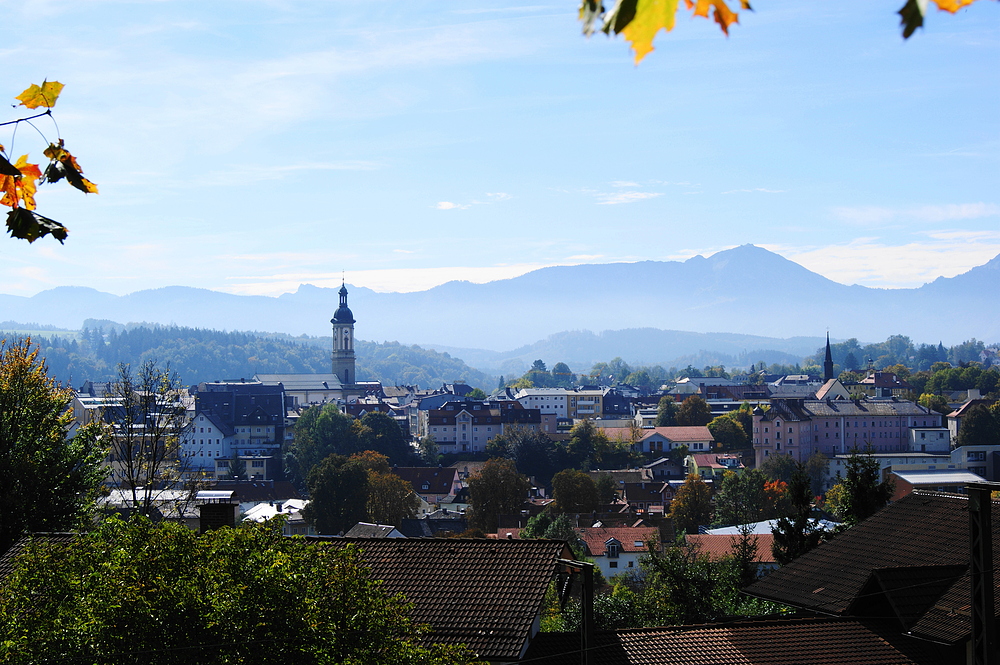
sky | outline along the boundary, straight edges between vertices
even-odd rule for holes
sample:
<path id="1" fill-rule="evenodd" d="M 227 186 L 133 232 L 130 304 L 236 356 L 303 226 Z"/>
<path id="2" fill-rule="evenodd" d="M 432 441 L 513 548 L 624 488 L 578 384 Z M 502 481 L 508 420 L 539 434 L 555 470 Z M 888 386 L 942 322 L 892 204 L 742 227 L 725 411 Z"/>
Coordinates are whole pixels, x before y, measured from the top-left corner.
<path id="1" fill-rule="evenodd" d="M 542 4 L 466 1 L 156 0 L 0 0 L 5 27 L 0 53 L 10 105 L 0 121 L 24 117 L 13 97 L 44 78 L 66 84 L 54 112 L 59 131 L 44 118 L 31 127 L 0 127 L 0 141 L 12 160 L 24 153 L 39 161 L 47 141 L 61 135 L 101 194 L 87 196 L 60 183 L 41 187 L 37 211 L 70 227 L 68 241 L 0 239 L 0 293 L 27 296 L 58 286 L 85 286 L 117 294 L 178 284 L 232 293 L 276 296 L 306 283 L 324 287 L 346 282 L 383 291 L 418 291 L 455 278 L 479 282 L 512 277 L 543 266 L 649 260 L 681 260 L 748 243 L 764 247 L 838 282 L 876 287 L 911 287 L 966 271 L 1000 254 L 1000 3 L 982 0 L 953 16 L 932 9 L 924 28 L 904 42 L 895 13 L 903 1 L 811 3 L 760 0 L 725 37 L 712 22 L 680 12 L 674 31 L 660 34 L 638 67 L 623 38 L 582 37 L 573 2 Z"/>

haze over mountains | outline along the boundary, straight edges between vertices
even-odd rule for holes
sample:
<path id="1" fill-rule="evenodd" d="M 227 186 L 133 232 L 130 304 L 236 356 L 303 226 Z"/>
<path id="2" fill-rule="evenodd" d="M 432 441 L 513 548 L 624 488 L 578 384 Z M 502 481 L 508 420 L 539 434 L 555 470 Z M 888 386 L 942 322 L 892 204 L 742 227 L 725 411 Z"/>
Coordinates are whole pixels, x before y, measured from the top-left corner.
<path id="1" fill-rule="evenodd" d="M 747 244 L 709 257 L 697 256 L 685 261 L 594 264 L 540 269 L 515 278 L 480 284 L 456 280 L 419 293 L 382 293 L 348 285 L 359 338 L 377 341 L 391 340 L 451 351 L 476 367 L 500 366 L 505 358 L 534 356 L 562 360 L 606 359 L 618 355 L 632 361 L 660 362 L 723 344 L 726 354 L 769 348 L 800 356 L 814 352 L 828 329 L 833 337 L 878 341 L 896 333 L 910 336 L 914 341 L 956 344 L 973 337 L 988 341 L 1000 341 L 1000 317 L 995 301 L 1000 279 L 1000 257 L 953 278 L 941 278 L 915 289 L 879 289 L 839 284 L 767 250 Z M 338 303 L 337 289 L 303 285 L 295 292 L 276 297 L 232 295 L 208 290 L 174 286 L 117 296 L 82 287 L 57 287 L 29 298 L 0 294 L 0 319 L 49 324 L 77 330 L 86 318 L 150 322 L 226 330 L 262 330 L 294 334 L 329 335 L 329 320 Z M 675 331 L 720 332 L 728 335 L 700 335 Z"/>

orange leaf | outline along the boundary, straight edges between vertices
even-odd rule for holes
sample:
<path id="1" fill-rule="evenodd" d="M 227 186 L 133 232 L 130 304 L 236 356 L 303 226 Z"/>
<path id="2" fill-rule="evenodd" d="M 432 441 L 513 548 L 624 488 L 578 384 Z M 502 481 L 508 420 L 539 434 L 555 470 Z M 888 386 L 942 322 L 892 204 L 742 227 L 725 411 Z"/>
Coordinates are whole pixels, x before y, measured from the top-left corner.
<path id="1" fill-rule="evenodd" d="M 34 197 L 37 187 L 36 182 L 41 176 L 41 172 L 36 164 L 27 164 L 27 155 L 23 155 L 13 164 L 21 173 L 20 177 L 7 175 L 0 177 L 0 191 L 3 195 L 0 199 L 0 204 L 14 208 L 23 207 L 32 211 L 36 207 Z"/>
<path id="2" fill-rule="evenodd" d="M 97 186 L 82 175 L 82 169 L 72 154 L 64 148 L 63 140 L 59 139 L 59 144 L 52 144 L 44 151 L 44 155 L 50 158 L 51 162 L 45 173 L 45 177 L 48 182 L 53 183 L 65 177 L 72 186 L 86 193 L 98 193 Z"/>
<path id="3" fill-rule="evenodd" d="M 16 98 L 25 106 L 30 109 L 34 109 L 40 107 L 50 108 L 54 106 L 59 95 L 63 89 L 64 85 L 56 81 L 50 82 L 44 80 L 42 86 L 32 85 L 18 96 Z"/>
<path id="4" fill-rule="evenodd" d="M 976 0 L 933 0 L 940 10 L 955 14 L 961 8 L 972 4 Z"/>
<path id="5" fill-rule="evenodd" d="M 693 5 L 694 10 L 692 15 L 709 18 L 709 8 L 714 6 L 713 16 L 715 20 L 720 26 L 723 32 L 728 36 L 728 29 L 731 24 L 738 23 L 738 14 L 732 11 L 728 6 L 724 0 L 697 0 Z M 690 0 L 686 0 L 689 9 L 693 8 Z"/>

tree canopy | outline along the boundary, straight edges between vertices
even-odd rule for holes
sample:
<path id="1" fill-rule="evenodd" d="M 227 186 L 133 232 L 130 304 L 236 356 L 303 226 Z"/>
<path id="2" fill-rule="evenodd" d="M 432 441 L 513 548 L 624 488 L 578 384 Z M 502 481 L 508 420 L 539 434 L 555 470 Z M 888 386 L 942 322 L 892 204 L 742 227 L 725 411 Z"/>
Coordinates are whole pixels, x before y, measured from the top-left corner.
<path id="1" fill-rule="evenodd" d="M 846 463 L 846 476 L 826 494 L 834 512 L 850 527 L 866 519 L 883 508 L 888 502 L 894 492 L 894 485 L 891 479 L 881 480 L 881 469 L 878 461 L 872 454 L 870 449 L 863 451 L 854 448 Z"/>
<path id="2" fill-rule="evenodd" d="M 517 514 L 525 502 L 530 485 L 527 478 L 520 474 L 512 460 L 497 458 L 490 458 L 479 472 L 468 479 L 471 513 L 470 526 L 486 532 L 495 532 L 498 527 L 498 519 L 501 514 Z"/>
<path id="3" fill-rule="evenodd" d="M 691 395 L 682 402 L 676 414 L 676 421 L 678 425 L 687 426 L 700 426 L 709 424 L 713 419 L 711 408 L 705 399 L 698 395 Z"/>
<path id="4" fill-rule="evenodd" d="M 600 497 L 597 486 L 589 474 L 573 469 L 566 469 L 554 475 L 552 479 L 553 495 L 557 512 L 566 513 L 582 513 L 595 511 L 599 507 Z"/>
<path id="5" fill-rule="evenodd" d="M 24 531 L 59 531 L 73 528 L 88 514 L 105 478 L 105 471 L 102 466 L 105 453 L 98 424 L 85 425 L 69 436 L 72 414 L 67 410 L 72 398 L 72 391 L 60 387 L 47 375 L 45 365 L 38 357 L 38 351 L 27 340 L 11 344 L 0 342 L 0 552 L 5 552 Z"/>
<path id="6" fill-rule="evenodd" d="M 310 502 L 303 510 L 303 517 L 314 526 L 319 534 L 335 535 L 345 532 L 357 523 L 365 520 L 367 516 L 369 488 L 368 472 L 362 462 L 357 459 L 349 459 L 339 454 L 331 454 L 309 472 L 308 487 Z"/>
<path id="7" fill-rule="evenodd" d="M 423 647 L 416 644 L 422 630 L 409 616 L 410 607 L 402 596 L 388 594 L 360 562 L 358 550 L 352 547 L 330 549 L 295 538 L 283 537 L 276 523 L 246 524 L 198 535 L 183 525 L 169 522 L 153 523 L 139 516 L 128 521 L 112 518 L 65 544 L 42 539 L 29 544 L 17 560 L 0 599 L 0 659 L 9 664 L 82 662 L 107 665 L 129 662 L 165 665 L 248 663 L 435 665 L 470 663 L 474 657 L 466 649 L 451 647 Z"/>
<path id="8" fill-rule="evenodd" d="M 669 516 L 674 520 L 675 532 L 680 533 L 697 533 L 698 524 L 707 524 L 710 518 L 711 504 L 711 493 L 707 484 L 697 474 L 690 474 L 678 490 L 671 502 Z"/>

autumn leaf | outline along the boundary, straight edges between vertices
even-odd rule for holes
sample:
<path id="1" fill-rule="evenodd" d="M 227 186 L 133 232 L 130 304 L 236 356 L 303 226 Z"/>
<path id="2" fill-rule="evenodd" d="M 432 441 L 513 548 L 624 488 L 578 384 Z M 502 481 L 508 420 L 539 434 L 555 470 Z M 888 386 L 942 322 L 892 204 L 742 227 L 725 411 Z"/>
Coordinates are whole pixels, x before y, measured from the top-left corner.
<path id="1" fill-rule="evenodd" d="M 66 239 L 68 232 L 65 226 L 56 221 L 24 208 L 16 207 L 8 213 L 6 225 L 11 236 L 15 238 L 26 239 L 30 244 L 40 237 L 50 234 L 61 243 Z"/>
<path id="2" fill-rule="evenodd" d="M 709 8 L 714 6 L 713 17 L 724 33 L 728 36 L 728 27 L 734 23 L 738 23 L 738 14 L 732 12 L 723 0 L 684 0 L 688 9 L 693 9 L 693 15 L 702 17 L 709 18 Z"/>
<path id="3" fill-rule="evenodd" d="M 82 170 L 75 158 L 64 146 L 63 140 L 59 139 L 59 144 L 52 144 L 44 151 L 44 155 L 50 158 L 51 162 L 46 169 L 44 176 L 47 182 L 54 183 L 65 177 L 72 186 L 86 193 L 98 193 L 97 186 L 82 175 Z"/>
<path id="4" fill-rule="evenodd" d="M 668 31 L 673 30 L 679 0 L 638 0 L 634 18 L 620 31 L 630 43 L 635 53 L 635 65 L 639 63 L 647 54 L 653 50 L 652 42 L 656 34 L 662 29 Z"/>
<path id="5" fill-rule="evenodd" d="M 20 175 L 3 175 L 0 179 L 0 192 L 4 193 L 0 199 L 0 204 L 15 208 L 22 206 L 30 211 L 36 207 L 34 197 L 37 187 L 36 181 L 42 177 L 38 165 L 27 163 L 27 155 L 22 155 L 13 165 L 18 171 Z"/>
<path id="6" fill-rule="evenodd" d="M 56 101 L 64 86 L 63 84 L 56 81 L 50 82 L 44 80 L 42 86 L 32 85 L 20 95 L 16 97 L 23 105 L 30 109 L 41 107 L 51 108 L 55 105 Z"/>
<path id="7" fill-rule="evenodd" d="M 903 7 L 897 12 L 901 17 L 902 34 L 905 39 L 909 38 L 918 28 L 923 26 L 924 18 L 927 12 L 928 0 L 907 0 Z M 954 14 L 960 9 L 971 4 L 977 0 L 933 0 L 940 10 Z"/>

